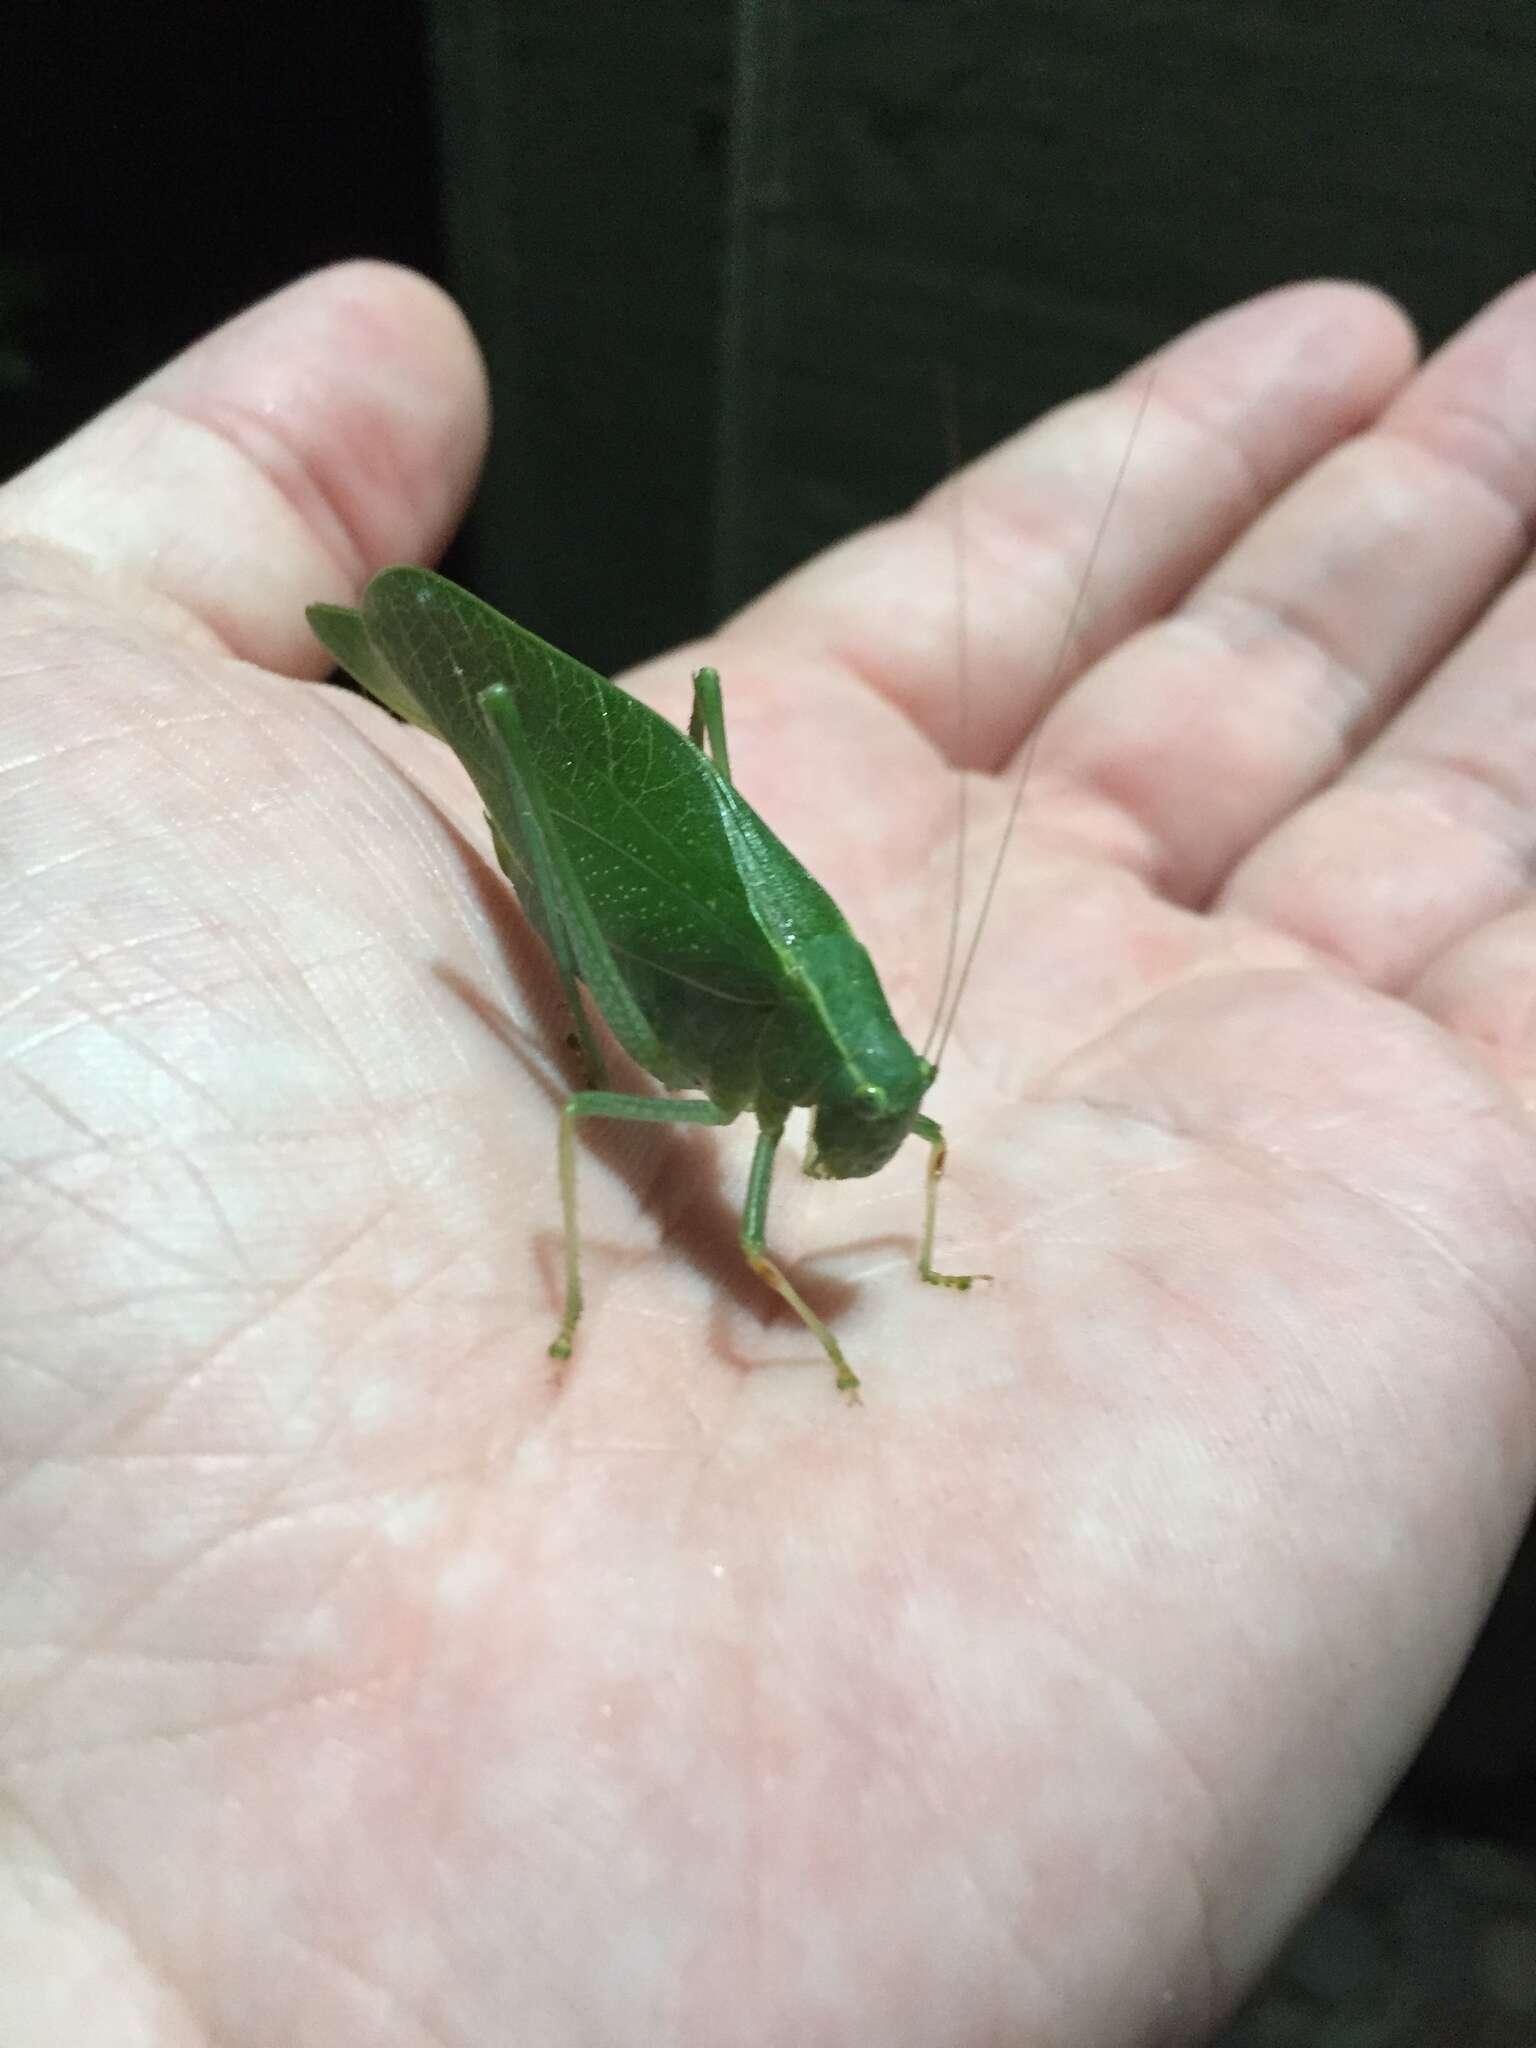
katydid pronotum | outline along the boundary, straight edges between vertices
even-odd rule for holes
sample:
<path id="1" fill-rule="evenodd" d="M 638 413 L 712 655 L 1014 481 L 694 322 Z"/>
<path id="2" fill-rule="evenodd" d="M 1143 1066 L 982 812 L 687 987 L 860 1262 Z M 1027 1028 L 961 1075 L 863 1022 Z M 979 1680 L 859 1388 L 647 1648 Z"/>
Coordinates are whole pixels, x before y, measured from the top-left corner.
<path id="1" fill-rule="evenodd" d="M 975 1277 L 936 1271 L 931 1256 L 945 1138 L 920 1105 L 937 1071 L 896 1026 L 872 962 L 833 901 L 739 794 L 732 783 L 720 678 L 711 668 L 697 672 L 688 733 L 433 571 L 395 566 L 371 579 L 359 610 L 315 604 L 307 614 L 316 636 L 357 682 L 391 711 L 447 743 L 476 782 L 498 857 L 530 921 L 551 950 L 593 1085 L 569 1096 L 560 1117 L 558 1156 L 565 1229 L 565 1303 L 551 1355 L 568 1358 L 582 1306 L 574 1138 L 581 1117 L 722 1126 L 749 1110 L 759 1125 L 739 1234 L 744 1257 L 819 1339 L 847 1395 L 860 1385 L 835 1338 L 767 1251 L 765 1237 L 773 1160 L 791 1108 L 812 1107 L 808 1173 L 838 1180 L 877 1172 L 911 1133 L 930 1146 L 919 1270 L 924 1281 L 963 1290 Z M 577 985 L 582 984 L 627 1054 L 668 1089 L 700 1089 L 702 1098 L 613 1093 Z"/>
<path id="2" fill-rule="evenodd" d="M 558 1160 L 565 1233 L 565 1304 L 550 1354 L 567 1359 L 582 1308 L 574 1127 L 581 1118 L 721 1126 L 750 1111 L 759 1125 L 742 1214 L 739 1244 L 749 1264 L 794 1310 L 834 1364 L 839 1390 L 856 1399 L 859 1382 L 836 1339 L 766 1249 L 766 1227 L 773 1162 L 791 1108 L 812 1109 L 809 1174 L 839 1180 L 877 1173 L 911 1134 L 929 1146 L 918 1270 L 924 1282 L 965 1290 L 980 1276 L 944 1273 L 933 1266 L 937 1197 L 947 1152 L 942 1128 L 921 1109 L 938 1064 L 913 1049 L 896 1025 L 872 961 L 834 902 L 734 788 L 719 675 L 708 667 L 697 672 L 688 732 L 433 571 L 400 565 L 374 575 L 358 610 L 318 603 L 307 614 L 320 642 L 365 690 L 400 717 L 447 743 L 469 773 L 484 805 L 497 856 L 533 926 L 551 950 L 592 1084 L 568 1097 L 559 1119 Z M 697 1089 L 690 1099 L 613 1092 L 578 986 L 585 990 L 628 1055 L 668 1090 Z M 1002 861 L 1000 847 L 959 982 L 963 988 Z M 1104 530 L 1101 524 L 1079 590 L 1079 604 Z M 1004 838 L 1006 845 L 1024 783 L 1021 770 Z M 1076 622 L 1075 609 L 1057 655 L 1061 665 Z"/>

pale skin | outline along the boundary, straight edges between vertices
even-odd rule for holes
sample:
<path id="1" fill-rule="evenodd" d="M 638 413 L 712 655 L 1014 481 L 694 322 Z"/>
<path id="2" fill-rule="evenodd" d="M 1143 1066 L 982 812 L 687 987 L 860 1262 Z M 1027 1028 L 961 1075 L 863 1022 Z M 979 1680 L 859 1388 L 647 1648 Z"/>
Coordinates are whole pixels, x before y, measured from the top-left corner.
<path id="1" fill-rule="evenodd" d="M 449 756 L 325 687 L 303 604 L 353 600 L 372 567 L 438 551 L 465 505 L 484 425 L 481 371 L 458 316 L 421 281 L 365 265 L 312 278 L 206 342 L 0 497 L 0 1149 L 0 2037 L 12 2048 L 610 2048 L 1097 2048 L 1199 2040 L 1360 1835 L 1450 1685 L 1531 1504 L 1536 1455 L 1536 577 L 1536 283 L 1508 293 L 1421 370 L 1400 314 L 1353 287 L 1296 287 L 1217 319 L 1166 350 L 1030 790 L 990 936 L 929 1105 L 951 1141 L 937 1259 L 998 1276 L 963 1299 L 915 1279 L 924 1145 L 866 1183 L 808 1183 L 782 1162 L 771 1245 L 863 1376 L 863 1408 L 838 1401 L 817 1346 L 741 1265 L 735 1234 L 752 1132 L 595 1128 L 580 1144 L 587 1314 L 560 1378 L 543 1353 L 558 1300 L 560 1013 Z M 684 720 L 692 667 L 720 667 L 739 785 L 841 900 L 919 1036 L 938 973 L 951 864 L 955 525 L 942 500 L 825 558 L 636 685 Z M 996 825 L 1136 411 L 1136 376 L 1008 444 L 971 473 L 963 502 L 977 836 Z"/>

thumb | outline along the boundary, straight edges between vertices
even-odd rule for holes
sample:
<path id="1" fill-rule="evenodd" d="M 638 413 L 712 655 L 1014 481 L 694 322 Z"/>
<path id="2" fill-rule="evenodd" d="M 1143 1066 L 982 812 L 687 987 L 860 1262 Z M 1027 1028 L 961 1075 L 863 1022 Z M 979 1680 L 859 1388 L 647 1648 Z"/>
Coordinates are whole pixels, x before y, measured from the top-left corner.
<path id="1" fill-rule="evenodd" d="M 195 344 L 0 491 L 0 540 L 65 548 L 138 597 L 166 600 L 184 628 L 242 658 L 292 673 L 321 673 L 328 663 L 304 626 L 303 606 L 314 599 L 351 597 L 370 571 L 388 560 L 436 556 L 453 530 L 478 470 L 489 422 L 483 367 L 464 318 L 441 291 L 416 274 L 375 262 L 351 262 L 314 274 L 266 299 Z"/>

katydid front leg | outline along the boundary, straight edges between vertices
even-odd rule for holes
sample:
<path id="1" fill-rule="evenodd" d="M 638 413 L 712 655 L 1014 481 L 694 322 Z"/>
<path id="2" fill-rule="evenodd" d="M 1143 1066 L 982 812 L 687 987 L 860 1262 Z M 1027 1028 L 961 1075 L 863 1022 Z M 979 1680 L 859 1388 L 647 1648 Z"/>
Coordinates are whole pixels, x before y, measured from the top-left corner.
<path id="1" fill-rule="evenodd" d="M 913 1122 L 913 1133 L 928 1142 L 930 1148 L 925 1184 L 925 1215 L 919 1255 L 919 1274 L 925 1282 L 962 1291 L 969 1289 L 975 1281 L 991 1281 L 991 1274 L 947 1274 L 935 1269 L 932 1262 L 939 1188 L 947 1155 L 947 1142 L 941 1127 L 932 1119 L 920 1113 Z"/>

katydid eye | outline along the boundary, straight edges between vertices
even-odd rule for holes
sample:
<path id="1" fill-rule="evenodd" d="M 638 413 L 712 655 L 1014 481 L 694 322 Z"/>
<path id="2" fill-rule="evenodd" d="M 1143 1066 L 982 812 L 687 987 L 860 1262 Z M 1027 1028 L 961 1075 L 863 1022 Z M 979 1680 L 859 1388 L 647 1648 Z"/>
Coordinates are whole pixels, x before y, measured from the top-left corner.
<path id="1" fill-rule="evenodd" d="M 877 1085 L 865 1083 L 858 1086 L 854 1091 L 852 1100 L 855 1114 L 866 1119 L 875 1119 L 887 1113 L 888 1101 L 885 1091 Z"/>

